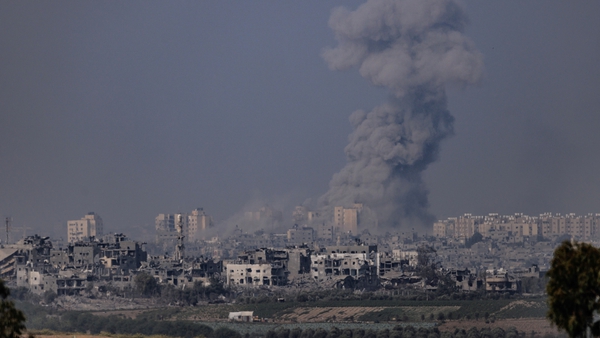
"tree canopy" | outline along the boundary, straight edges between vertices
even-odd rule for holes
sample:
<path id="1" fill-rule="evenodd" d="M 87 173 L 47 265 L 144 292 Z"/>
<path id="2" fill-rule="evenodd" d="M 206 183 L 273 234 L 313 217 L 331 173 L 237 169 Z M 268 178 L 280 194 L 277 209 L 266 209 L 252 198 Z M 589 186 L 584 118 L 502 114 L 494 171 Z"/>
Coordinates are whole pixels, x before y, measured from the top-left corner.
<path id="1" fill-rule="evenodd" d="M 145 272 L 143 272 L 136 275 L 134 279 L 135 286 L 139 293 L 145 296 L 151 296 L 156 294 L 160 292 L 160 286 L 153 276 Z"/>
<path id="2" fill-rule="evenodd" d="M 20 337 L 24 330 L 26 329 L 25 324 L 25 317 L 23 313 L 15 307 L 15 303 L 8 299 L 10 292 L 9 288 L 5 286 L 4 282 L 0 278 L 0 338 L 15 338 Z"/>
<path id="3" fill-rule="evenodd" d="M 588 327 L 594 336 L 600 336 L 600 321 L 594 322 L 594 313 L 600 309 L 600 250 L 589 244 L 565 241 L 555 251 L 547 276 L 549 280 L 547 286 L 549 309 L 547 316 L 558 328 L 566 331 L 570 337 L 585 337 Z"/>

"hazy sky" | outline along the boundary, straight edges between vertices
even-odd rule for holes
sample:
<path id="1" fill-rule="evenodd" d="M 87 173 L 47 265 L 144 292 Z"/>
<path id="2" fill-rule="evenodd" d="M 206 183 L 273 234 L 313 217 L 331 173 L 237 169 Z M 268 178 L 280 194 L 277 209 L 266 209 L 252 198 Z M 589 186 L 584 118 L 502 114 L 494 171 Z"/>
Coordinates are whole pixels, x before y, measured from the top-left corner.
<path id="1" fill-rule="evenodd" d="M 66 222 L 93 210 L 103 217 L 106 230 L 137 234 L 152 233 L 157 213 L 187 212 L 201 206 L 219 222 L 259 200 L 282 208 L 288 220 L 290 208 L 310 198 L 316 199 L 327 191 L 330 178 L 346 164 L 344 149 L 352 130 L 348 118 L 355 109 L 371 109 L 386 100 L 387 91 L 370 85 L 354 68 L 343 72 L 329 70 L 321 55 L 323 49 L 336 43 L 328 22 L 332 8 L 342 5 L 355 9 L 361 1 L 223 1 L 181 2 L 2 1 L 0 9 L 0 216 L 11 215 L 15 226 L 26 226 L 41 234 L 66 233 Z M 432 213 L 441 218 L 463 214 L 567 212 L 600 212 L 600 1 L 528 1 L 463 1 L 470 23 L 466 32 L 484 56 L 485 76 L 478 86 L 449 90 L 449 108 L 454 117 L 455 135 L 442 143 L 440 157 L 425 173 Z"/>

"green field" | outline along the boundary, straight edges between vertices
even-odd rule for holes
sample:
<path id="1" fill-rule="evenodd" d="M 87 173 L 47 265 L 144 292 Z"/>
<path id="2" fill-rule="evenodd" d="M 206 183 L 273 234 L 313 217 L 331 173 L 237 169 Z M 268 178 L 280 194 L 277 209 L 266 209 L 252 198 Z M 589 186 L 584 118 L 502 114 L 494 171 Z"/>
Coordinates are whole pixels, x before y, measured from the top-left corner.
<path id="1" fill-rule="evenodd" d="M 533 298 L 529 299 L 445 300 L 421 301 L 393 301 L 389 300 L 345 301 L 292 302 L 272 303 L 207 305 L 194 307 L 172 309 L 168 311 L 162 310 L 150 311 L 144 315 L 163 319 L 168 316 L 173 319 L 188 320 L 227 319 L 229 312 L 238 311 L 254 311 L 254 315 L 263 318 L 277 319 L 292 313 L 297 309 L 353 307 L 366 307 L 381 308 L 352 319 L 358 321 L 410 321 L 414 322 L 426 320 L 430 321 L 433 314 L 433 320 L 444 319 L 483 319 L 487 317 L 497 319 L 522 318 L 538 318 L 545 317 L 547 307 L 545 298 Z"/>

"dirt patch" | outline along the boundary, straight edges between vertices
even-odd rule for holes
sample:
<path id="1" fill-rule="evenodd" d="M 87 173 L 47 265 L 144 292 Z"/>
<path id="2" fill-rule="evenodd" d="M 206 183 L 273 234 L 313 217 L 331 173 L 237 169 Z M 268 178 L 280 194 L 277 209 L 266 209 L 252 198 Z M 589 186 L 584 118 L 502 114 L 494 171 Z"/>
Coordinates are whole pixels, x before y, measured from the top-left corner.
<path id="1" fill-rule="evenodd" d="M 414 320 L 418 320 L 423 315 L 428 318 L 432 313 L 436 318 L 439 313 L 444 313 L 446 316 L 448 313 L 458 311 L 460 308 L 460 306 L 412 306 L 414 307 L 406 306 L 398 307 L 404 311 L 408 316 Z"/>
<path id="2" fill-rule="evenodd" d="M 158 307 L 156 299 L 144 298 L 125 298 L 115 297 L 91 299 L 89 298 L 78 296 L 62 296 L 57 298 L 53 304 L 53 306 L 59 309 L 69 310 L 90 311 L 100 311 L 123 310 L 146 309 Z"/>
<path id="3" fill-rule="evenodd" d="M 442 324 L 438 327 L 440 331 L 453 331 L 458 328 L 467 330 L 473 327 L 480 329 L 483 328 L 488 328 L 492 329 L 496 327 L 499 327 L 505 330 L 511 327 L 515 327 L 518 331 L 529 335 L 533 331 L 537 335 L 551 334 L 556 335 L 560 332 L 556 328 L 551 326 L 549 321 L 544 318 L 521 318 L 519 319 L 509 319 L 497 320 L 493 323 L 486 324 L 484 320 L 466 320 L 448 321 Z"/>
<path id="4" fill-rule="evenodd" d="M 516 300 L 501 308 L 498 312 L 510 310 L 515 308 L 521 306 L 521 307 L 530 308 L 534 307 L 538 305 L 538 303 L 525 301 L 523 300 Z"/>
<path id="5" fill-rule="evenodd" d="M 120 316 L 126 318 L 136 319 L 136 317 L 140 314 L 145 312 L 149 310 L 117 310 L 115 311 L 106 311 L 92 312 L 93 315 L 104 317 L 113 315 Z"/>
<path id="6" fill-rule="evenodd" d="M 304 322 L 327 322 L 346 321 L 350 321 L 370 312 L 379 312 L 385 309 L 384 307 L 321 307 L 309 308 L 304 307 L 300 308 L 296 308 L 293 312 L 281 316 L 281 319 L 285 321 L 293 321 L 301 323 Z"/>
<path id="7" fill-rule="evenodd" d="M 301 323 L 308 322 L 344 322 L 362 320 L 372 321 L 375 320 L 395 320 L 393 318 L 401 318 L 405 316 L 410 320 L 418 321 L 422 315 L 428 318 L 431 314 L 436 315 L 441 312 L 446 313 L 456 311 L 461 307 L 455 306 L 430 306 L 412 307 L 403 306 L 399 307 L 316 307 L 312 308 L 308 307 L 295 308 L 292 312 L 284 314 L 279 317 L 281 320 Z M 377 315 L 384 315 L 381 318 Z"/>

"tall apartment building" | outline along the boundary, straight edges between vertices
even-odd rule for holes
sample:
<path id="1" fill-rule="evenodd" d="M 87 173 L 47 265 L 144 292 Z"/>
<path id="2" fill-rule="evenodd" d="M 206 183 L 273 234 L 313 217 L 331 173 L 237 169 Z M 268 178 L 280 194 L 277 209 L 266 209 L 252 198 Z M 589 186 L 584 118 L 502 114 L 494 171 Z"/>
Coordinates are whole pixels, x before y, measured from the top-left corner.
<path id="1" fill-rule="evenodd" d="M 103 236 L 103 222 L 100 216 L 93 212 L 89 212 L 89 213 L 79 220 L 71 220 L 67 222 L 67 233 L 68 242 L 70 243 L 89 240 L 91 236 L 97 238 Z"/>
<path id="2" fill-rule="evenodd" d="M 479 233 L 486 237 L 500 236 L 527 237 L 538 237 L 540 227 L 539 224 L 539 219 L 536 217 L 532 217 L 518 213 L 512 216 L 500 216 L 497 214 L 490 214 L 487 216 L 483 217 L 483 221 L 479 226 Z"/>
<path id="3" fill-rule="evenodd" d="M 479 226 L 483 221 L 482 217 L 478 216 L 474 216 L 468 213 L 464 215 L 457 218 L 455 222 L 455 227 L 454 236 L 460 238 L 469 238 L 473 236 L 475 232 L 479 232 Z"/>
<path id="4" fill-rule="evenodd" d="M 155 229 L 156 241 L 157 243 L 166 242 L 177 241 L 177 232 L 175 228 L 175 216 L 172 214 L 159 214 L 155 219 Z"/>
<path id="5" fill-rule="evenodd" d="M 200 234 L 204 231 L 213 226 L 212 218 L 206 214 L 203 208 L 195 208 L 192 212 L 188 217 L 188 228 L 187 235 L 189 242 L 199 238 Z"/>
<path id="6" fill-rule="evenodd" d="M 439 238 L 454 237 L 455 225 L 456 218 L 450 218 L 446 220 L 438 220 L 440 221 L 434 223 L 433 228 L 433 236 Z"/>
<path id="7" fill-rule="evenodd" d="M 178 222 L 181 221 L 182 231 L 186 241 L 192 242 L 198 239 L 203 231 L 213 226 L 213 222 L 212 217 L 207 214 L 202 208 L 196 208 L 189 214 L 182 213 L 172 214 L 160 214 L 156 217 L 155 221 L 156 239 L 157 243 L 173 242 L 177 241 L 178 234 L 177 229 L 179 225 Z"/>
<path id="8" fill-rule="evenodd" d="M 354 235 L 358 234 L 359 216 L 362 210 L 363 206 L 362 204 L 355 204 L 350 208 L 346 208 L 339 206 L 334 207 L 334 217 L 333 221 L 335 230 L 341 232 L 349 232 Z"/>

